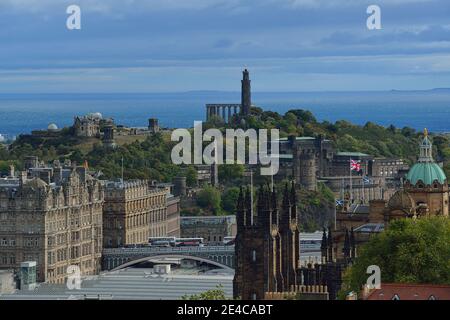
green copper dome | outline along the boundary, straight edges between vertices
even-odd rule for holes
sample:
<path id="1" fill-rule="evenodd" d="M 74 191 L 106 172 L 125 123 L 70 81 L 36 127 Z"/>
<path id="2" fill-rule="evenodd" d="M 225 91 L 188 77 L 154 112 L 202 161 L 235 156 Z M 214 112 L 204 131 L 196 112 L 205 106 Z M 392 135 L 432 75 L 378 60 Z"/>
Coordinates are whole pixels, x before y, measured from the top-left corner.
<path id="1" fill-rule="evenodd" d="M 406 177 L 407 181 L 414 185 L 420 180 L 426 185 L 430 185 L 436 180 L 441 184 L 443 184 L 447 178 L 444 172 L 439 165 L 433 162 L 420 162 L 413 165 L 413 166 L 409 171 Z"/>

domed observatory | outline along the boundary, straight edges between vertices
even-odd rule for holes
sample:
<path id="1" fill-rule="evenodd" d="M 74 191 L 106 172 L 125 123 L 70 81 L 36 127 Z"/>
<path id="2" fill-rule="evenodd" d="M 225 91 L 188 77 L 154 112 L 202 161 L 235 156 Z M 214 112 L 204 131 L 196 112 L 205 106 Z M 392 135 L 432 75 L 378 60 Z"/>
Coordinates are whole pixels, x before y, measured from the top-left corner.
<path id="1" fill-rule="evenodd" d="M 53 132 L 58 131 L 58 128 L 56 124 L 54 123 L 52 123 L 48 125 L 47 130 Z"/>

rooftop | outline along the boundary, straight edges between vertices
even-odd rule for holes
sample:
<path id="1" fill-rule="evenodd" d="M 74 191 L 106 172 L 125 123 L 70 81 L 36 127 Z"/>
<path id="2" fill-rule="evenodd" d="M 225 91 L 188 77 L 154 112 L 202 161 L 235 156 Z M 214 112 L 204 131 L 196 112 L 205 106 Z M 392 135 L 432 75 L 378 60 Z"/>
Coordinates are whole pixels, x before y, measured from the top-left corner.
<path id="1" fill-rule="evenodd" d="M 70 290 L 64 285 L 57 285 L 41 284 L 35 291 L 18 291 L 13 294 L 4 295 L 0 296 L 0 300 L 59 300 L 90 299 L 137 300 L 174 300 L 181 299 L 182 296 L 198 294 L 211 289 L 216 289 L 217 285 L 221 285 L 227 297 L 232 298 L 232 288 L 233 274 L 203 274 L 203 275 L 184 273 L 175 273 L 167 275 L 160 275 L 153 273 L 153 269 L 137 268 L 129 268 L 113 272 L 105 273 L 99 276 L 86 277 L 82 282 L 81 286 L 81 290 Z"/>
<path id="2" fill-rule="evenodd" d="M 450 286 L 446 285 L 417 284 L 416 284 L 381 284 L 381 289 L 375 289 L 367 296 L 366 300 L 450 300 Z"/>
<path id="3" fill-rule="evenodd" d="M 440 184 L 444 184 L 447 179 L 446 175 L 442 169 L 437 163 L 431 162 L 418 162 L 412 166 L 407 175 L 406 178 L 413 186 L 419 181 L 423 181 L 422 182 L 427 185 L 431 185 L 434 181 L 438 181 Z"/>
<path id="4" fill-rule="evenodd" d="M 338 152 L 337 151 L 336 156 L 359 157 L 370 157 L 370 155 L 364 153 L 358 152 Z"/>

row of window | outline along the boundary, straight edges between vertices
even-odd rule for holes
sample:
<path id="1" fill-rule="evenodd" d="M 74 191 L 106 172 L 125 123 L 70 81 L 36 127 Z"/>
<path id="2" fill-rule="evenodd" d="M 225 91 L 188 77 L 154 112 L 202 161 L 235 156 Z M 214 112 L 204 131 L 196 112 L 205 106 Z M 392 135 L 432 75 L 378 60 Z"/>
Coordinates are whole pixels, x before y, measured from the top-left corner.
<path id="1" fill-rule="evenodd" d="M 126 217 L 125 224 L 125 228 L 130 228 L 137 227 L 146 226 L 150 224 L 161 222 L 166 220 L 165 208 L 160 210 L 156 210 L 149 213 L 135 215 Z M 124 227 L 121 219 L 116 218 L 114 219 L 106 219 L 104 223 L 104 227 L 110 229 L 120 229 Z"/>
<path id="2" fill-rule="evenodd" d="M 39 238 L 24 238 L 23 243 L 25 247 L 38 247 L 39 245 Z M 16 239 L 14 238 L 1 238 L 0 241 L 0 246 L 9 246 L 11 247 L 16 246 Z"/>

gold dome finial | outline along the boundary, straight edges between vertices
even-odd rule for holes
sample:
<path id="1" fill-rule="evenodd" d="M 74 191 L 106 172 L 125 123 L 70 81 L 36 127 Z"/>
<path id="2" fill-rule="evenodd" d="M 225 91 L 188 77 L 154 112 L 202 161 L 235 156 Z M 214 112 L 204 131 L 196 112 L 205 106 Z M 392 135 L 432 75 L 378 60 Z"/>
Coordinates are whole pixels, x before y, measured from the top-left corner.
<path id="1" fill-rule="evenodd" d="M 424 136 L 427 137 L 428 135 L 428 131 L 426 127 L 424 130 Z"/>

